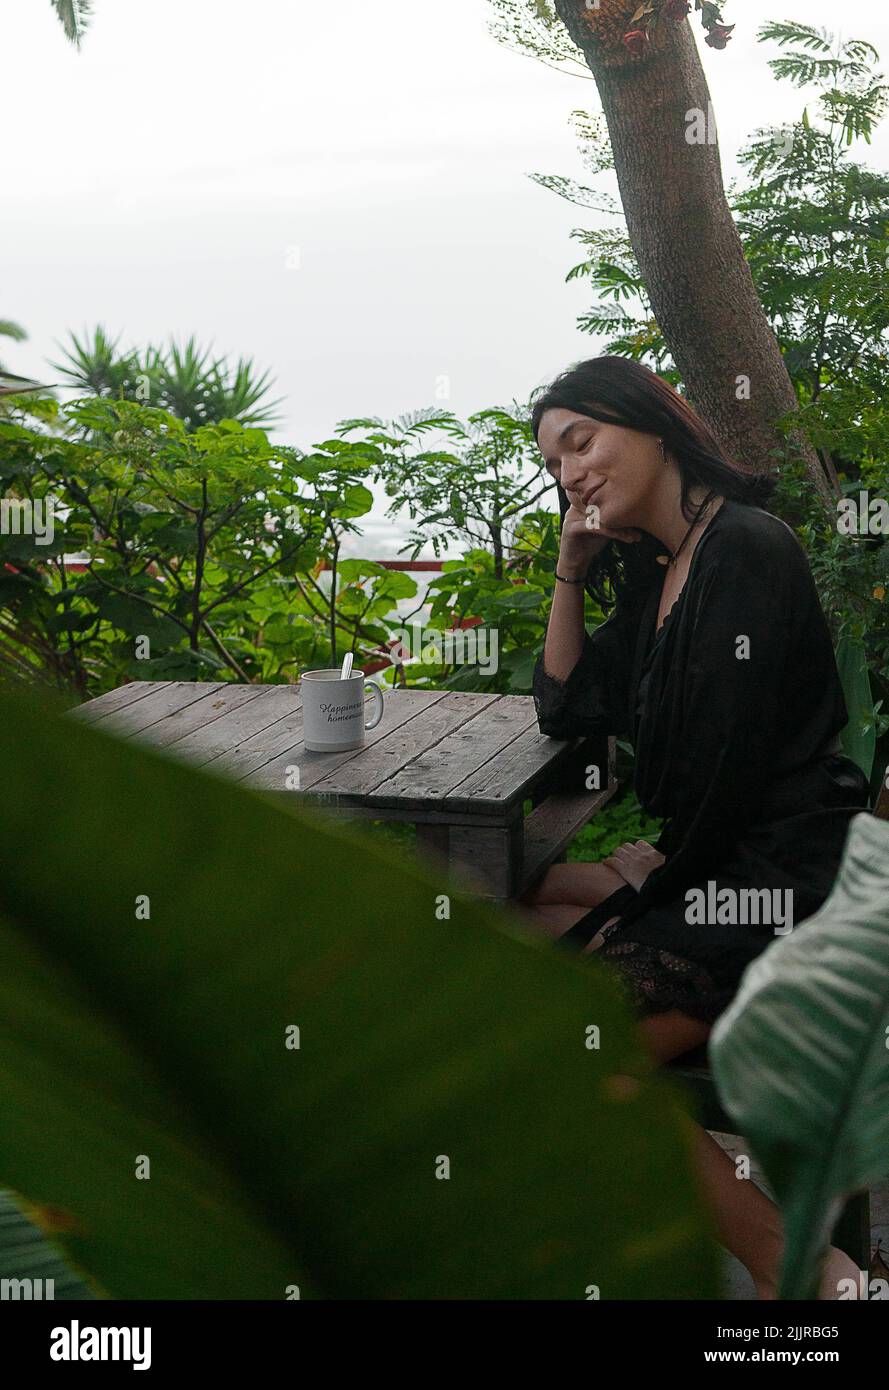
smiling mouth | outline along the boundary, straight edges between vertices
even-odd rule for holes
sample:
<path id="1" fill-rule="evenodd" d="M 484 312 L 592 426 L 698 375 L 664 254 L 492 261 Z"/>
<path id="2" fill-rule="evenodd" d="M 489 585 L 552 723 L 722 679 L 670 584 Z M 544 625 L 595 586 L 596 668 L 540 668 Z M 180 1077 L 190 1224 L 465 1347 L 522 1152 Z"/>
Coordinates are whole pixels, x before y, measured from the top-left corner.
<path id="1" fill-rule="evenodd" d="M 604 483 L 599 485 L 595 488 L 582 500 L 585 507 L 589 505 L 593 497 L 604 487 Z"/>

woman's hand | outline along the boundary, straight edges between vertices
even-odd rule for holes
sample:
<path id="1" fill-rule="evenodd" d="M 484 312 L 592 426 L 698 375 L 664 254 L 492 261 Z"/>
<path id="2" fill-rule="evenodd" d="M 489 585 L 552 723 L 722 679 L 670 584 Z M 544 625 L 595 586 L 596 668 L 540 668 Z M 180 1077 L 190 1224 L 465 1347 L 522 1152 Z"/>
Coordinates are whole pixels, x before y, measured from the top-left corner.
<path id="1" fill-rule="evenodd" d="M 629 884 L 639 891 L 651 872 L 665 862 L 666 858 L 645 840 L 638 840 L 634 842 L 627 842 L 615 849 L 612 854 L 601 861 L 616 872 Z"/>
<path id="2" fill-rule="evenodd" d="M 591 525 L 595 514 L 588 515 L 572 503 L 563 522 L 560 545 L 559 572 L 569 577 L 578 577 L 585 574 L 592 560 L 608 541 L 615 539 L 626 542 L 639 541 L 642 533 L 635 529 L 609 529 L 605 527 Z"/>

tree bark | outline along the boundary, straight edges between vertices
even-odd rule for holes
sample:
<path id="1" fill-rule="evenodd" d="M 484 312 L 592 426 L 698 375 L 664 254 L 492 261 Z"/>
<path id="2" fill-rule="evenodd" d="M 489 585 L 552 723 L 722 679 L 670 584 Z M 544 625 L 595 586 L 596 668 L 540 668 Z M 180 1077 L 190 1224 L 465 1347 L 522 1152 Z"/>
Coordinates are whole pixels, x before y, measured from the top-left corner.
<path id="1" fill-rule="evenodd" d="M 774 424 L 799 406 L 775 336 L 759 300 L 725 194 L 709 90 L 689 20 L 678 22 L 662 15 L 645 54 L 634 57 L 621 40 L 636 6 L 633 0 L 604 0 L 588 10 L 582 0 L 555 0 L 556 12 L 583 53 L 596 82 L 607 123 L 628 234 L 644 280 L 654 314 L 685 385 L 689 399 L 715 431 L 729 455 L 764 473 L 777 469 L 789 446 Z M 836 495 L 814 450 L 796 431 L 791 444 L 806 462 L 809 477 L 834 516 Z M 699 134 L 704 122 L 703 143 L 692 143 L 686 134 Z"/>

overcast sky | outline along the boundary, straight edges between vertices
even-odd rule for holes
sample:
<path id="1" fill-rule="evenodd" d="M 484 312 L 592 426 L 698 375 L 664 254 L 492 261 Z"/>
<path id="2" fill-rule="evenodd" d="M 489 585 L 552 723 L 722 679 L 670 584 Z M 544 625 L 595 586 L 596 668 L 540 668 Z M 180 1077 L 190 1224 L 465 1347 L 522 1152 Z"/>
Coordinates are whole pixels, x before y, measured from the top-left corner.
<path id="1" fill-rule="evenodd" d="M 488 34 L 489 0 L 335 0 L 152 0 L 94 0 L 94 19 L 79 53 L 65 39 L 48 0 L 0 0 L 4 39 L 3 317 L 19 321 L 30 333 L 27 344 L 0 344 L 8 368 L 49 380 L 55 340 L 100 323 L 133 345 L 189 334 L 272 370 L 285 401 L 278 438 L 306 449 L 329 436 L 338 420 L 363 413 L 385 417 L 442 402 L 459 415 L 518 399 L 571 362 L 594 354 L 597 342 L 574 327 L 590 296 L 582 282 L 564 283 L 565 272 L 582 257 L 568 233 L 596 218 L 531 181 L 528 172 L 560 173 L 588 182 L 568 116 L 573 108 L 599 109 L 593 80 L 563 74 L 503 47 Z M 773 80 L 755 30 L 768 18 L 797 18 L 871 40 L 889 60 L 889 10 L 871 0 L 725 0 L 725 19 L 738 25 L 726 52 L 712 52 L 694 25 L 714 99 L 726 176 L 751 129 L 797 116 L 802 94 Z M 398 544 L 379 507 L 366 530 L 364 554 L 395 555 Z M 889 123 L 884 123 L 865 158 L 877 167 L 889 167 Z M 440 379 L 449 380 L 450 399 L 435 399 Z"/>

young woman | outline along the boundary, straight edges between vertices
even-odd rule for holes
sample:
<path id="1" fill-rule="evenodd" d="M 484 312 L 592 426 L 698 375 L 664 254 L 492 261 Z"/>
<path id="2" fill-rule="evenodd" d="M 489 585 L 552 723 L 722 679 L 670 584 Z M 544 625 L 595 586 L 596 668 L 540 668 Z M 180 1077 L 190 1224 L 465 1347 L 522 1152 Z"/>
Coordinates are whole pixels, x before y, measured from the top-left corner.
<path id="1" fill-rule="evenodd" d="M 848 718 L 829 631 L 802 546 L 788 525 L 761 508 L 775 484 L 728 460 L 712 432 L 672 387 L 640 364 L 608 355 L 576 365 L 538 395 L 531 419 L 539 448 L 558 487 L 562 519 L 561 543 L 545 646 L 532 685 L 541 732 L 558 738 L 615 733 L 634 742 L 636 794 L 644 810 L 666 822 L 656 845 L 626 843 L 600 863 L 556 864 L 524 899 L 526 918 L 573 950 L 605 958 L 620 971 L 635 1001 L 645 1041 L 658 1060 L 667 1061 L 701 1046 L 735 992 L 746 965 L 776 937 L 817 911 L 832 889 L 851 817 L 868 808 L 868 780 L 841 751 L 838 736 Z M 780 1214 L 753 1182 L 738 1182 L 734 1165 L 709 1135 L 696 1132 L 699 1167 L 724 1244 L 748 1267 L 760 1298 L 775 1298 L 782 1246 Z M 689 908 L 688 890 L 712 886 L 713 903 L 722 889 L 734 889 L 739 906 L 757 897 L 764 914 L 720 911 L 703 922 Z M 854 1262 L 832 1247 L 822 1274 L 821 1297 L 837 1298 L 837 1280 L 855 1274 Z M 591 634 L 584 626 L 584 592 L 609 605 L 613 614 Z"/>

